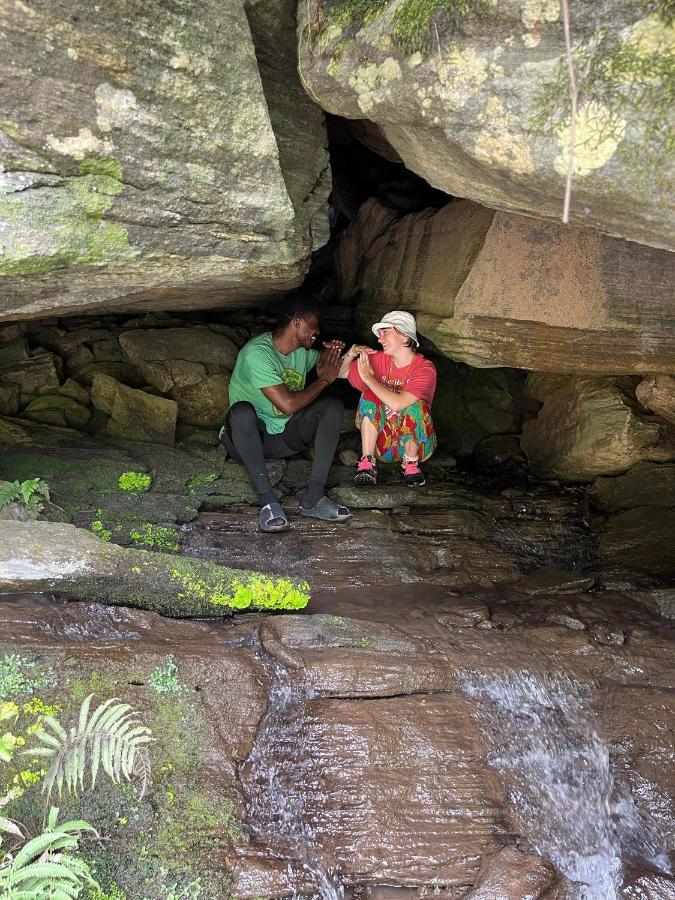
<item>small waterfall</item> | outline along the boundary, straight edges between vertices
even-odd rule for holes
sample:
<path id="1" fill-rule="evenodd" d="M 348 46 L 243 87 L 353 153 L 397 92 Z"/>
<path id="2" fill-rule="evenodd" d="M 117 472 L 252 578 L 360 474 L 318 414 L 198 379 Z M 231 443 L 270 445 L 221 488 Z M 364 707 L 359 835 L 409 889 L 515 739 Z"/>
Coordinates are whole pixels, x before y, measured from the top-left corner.
<path id="1" fill-rule="evenodd" d="M 593 727 L 586 705 L 590 691 L 579 683 L 564 677 L 541 679 L 527 672 L 495 678 L 473 675 L 464 680 L 463 691 L 478 703 L 478 721 L 493 748 L 489 763 L 503 775 L 508 791 L 507 801 L 512 808 L 522 834 L 540 854 L 549 859 L 567 879 L 577 885 L 579 900 L 619 900 L 623 876 L 623 859 L 637 856 L 668 872 L 667 860 L 662 850 L 669 823 L 649 820 L 630 796 L 621 795 L 611 768 L 609 749 Z"/>
<path id="2" fill-rule="evenodd" d="M 272 850 L 276 857 L 287 860 L 288 882 L 294 892 L 292 897 L 307 896 L 309 884 L 313 897 L 322 900 L 342 900 L 345 891 L 325 865 L 317 840 L 314 817 L 307 804 L 303 786 L 311 775 L 311 761 L 303 746 L 301 705 L 304 700 L 311 699 L 307 693 L 291 685 L 287 671 L 273 660 L 269 665 L 273 680 L 269 695 L 268 706 L 251 753 L 242 768 L 241 777 L 245 790 L 248 820 L 253 838 Z"/>

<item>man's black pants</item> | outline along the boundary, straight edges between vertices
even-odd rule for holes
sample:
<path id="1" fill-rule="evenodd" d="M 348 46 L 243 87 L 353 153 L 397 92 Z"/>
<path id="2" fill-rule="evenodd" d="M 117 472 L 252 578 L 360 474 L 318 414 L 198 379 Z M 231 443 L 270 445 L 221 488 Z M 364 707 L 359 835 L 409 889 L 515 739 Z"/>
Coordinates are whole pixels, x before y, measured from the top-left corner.
<path id="1" fill-rule="evenodd" d="M 236 402 L 229 410 L 221 440 L 230 456 L 245 466 L 262 503 L 270 502 L 268 498 L 273 489 L 265 465 L 265 459 L 282 459 L 304 451 L 313 446 L 315 454 L 309 483 L 315 490 L 319 488 L 323 492 L 329 471 L 337 447 L 342 419 L 343 403 L 339 398 L 327 396 L 319 398 L 303 409 L 293 414 L 287 422 L 283 432 L 272 435 L 268 434 L 253 405 L 247 402 Z"/>

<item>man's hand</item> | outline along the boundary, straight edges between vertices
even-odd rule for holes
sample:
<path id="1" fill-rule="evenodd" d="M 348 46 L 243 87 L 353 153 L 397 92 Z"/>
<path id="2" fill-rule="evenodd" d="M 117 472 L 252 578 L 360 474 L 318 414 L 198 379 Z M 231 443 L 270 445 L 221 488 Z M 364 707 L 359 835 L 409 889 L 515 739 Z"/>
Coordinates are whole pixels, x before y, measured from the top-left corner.
<path id="1" fill-rule="evenodd" d="M 326 384 L 330 384 L 335 381 L 339 374 L 341 365 L 341 352 L 344 346 L 341 342 L 332 342 L 342 346 L 335 346 L 323 352 L 316 367 L 318 379 L 326 382 Z"/>
<path id="2" fill-rule="evenodd" d="M 358 357 L 357 365 L 359 374 L 363 381 L 368 385 L 374 380 L 376 380 L 375 374 L 367 354 L 361 353 Z"/>

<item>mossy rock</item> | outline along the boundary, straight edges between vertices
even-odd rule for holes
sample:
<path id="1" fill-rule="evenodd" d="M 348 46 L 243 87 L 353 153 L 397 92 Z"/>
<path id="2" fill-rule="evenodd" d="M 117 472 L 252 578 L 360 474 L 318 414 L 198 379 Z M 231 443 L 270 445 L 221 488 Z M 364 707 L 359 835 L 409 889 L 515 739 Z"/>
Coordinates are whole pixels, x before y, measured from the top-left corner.
<path id="1" fill-rule="evenodd" d="M 304 608 L 309 602 L 309 584 L 297 579 L 269 576 L 263 573 L 220 566 L 210 562 L 144 550 L 125 549 L 69 524 L 49 522 L 0 522 L 0 592 L 57 591 L 73 598 L 146 609 L 171 617 L 205 617 L 220 618 L 245 610 L 295 610 Z"/>

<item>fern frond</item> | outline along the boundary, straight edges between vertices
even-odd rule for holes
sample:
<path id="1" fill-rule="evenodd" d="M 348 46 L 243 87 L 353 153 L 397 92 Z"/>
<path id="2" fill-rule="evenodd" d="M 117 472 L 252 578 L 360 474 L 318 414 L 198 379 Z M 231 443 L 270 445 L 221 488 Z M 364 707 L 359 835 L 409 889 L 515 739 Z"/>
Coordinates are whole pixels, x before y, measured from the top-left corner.
<path id="1" fill-rule="evenodd" d="M 49 797 L 55 785 L 60 795 L 65 787 L 71 794 L 83 790 L 88 763 L 92 787 L 94 788 L 100 767 L 115 784 L 123 779 L 130 781 L 142 774 L 142 794 L 147 784 L 149 769 L 149 757 L 143 752 L 152 739 L 150 729 L 139 721 L 138 714 L 130 705 L 112 698 L 101 704 L 90 714 L 90 706 L 93 695 L 89 695 L 83 702 L 79 712 L 77 725 L 72 725 L 68 732 L 51 716 L 44 716 L 42 729 L 36 732 L 36 738 L 46 746 L 24 751 L 24 755 L 40 756 L 51 761 L 43 783 L 43 789 Z"/>
<path id="2" fill-rule="evenodd" d="M 85 861 L 64 851 L 76 852 L 78 848 L 78 835 L 84 831 L 96 832 L 92 826 L 82 821 L 70 821 L 57 826 L 58 808 L 52 807 L 49 814 L 47 830 L 26 843 L 13 859 L 8 857 L 0 867 L 0 896 L 10 897 L 14 900 L 36 900 L 42 898 L 53 900 L 68 900 L 81 896 L 83 886 L 98 887 Z"/>
<path id="3" fill-rule="evenodd" d="M 9 482 L 0 487 L 0 509 L 21 498 L 21 486 L 18 480 L 10 483 Z"/>

